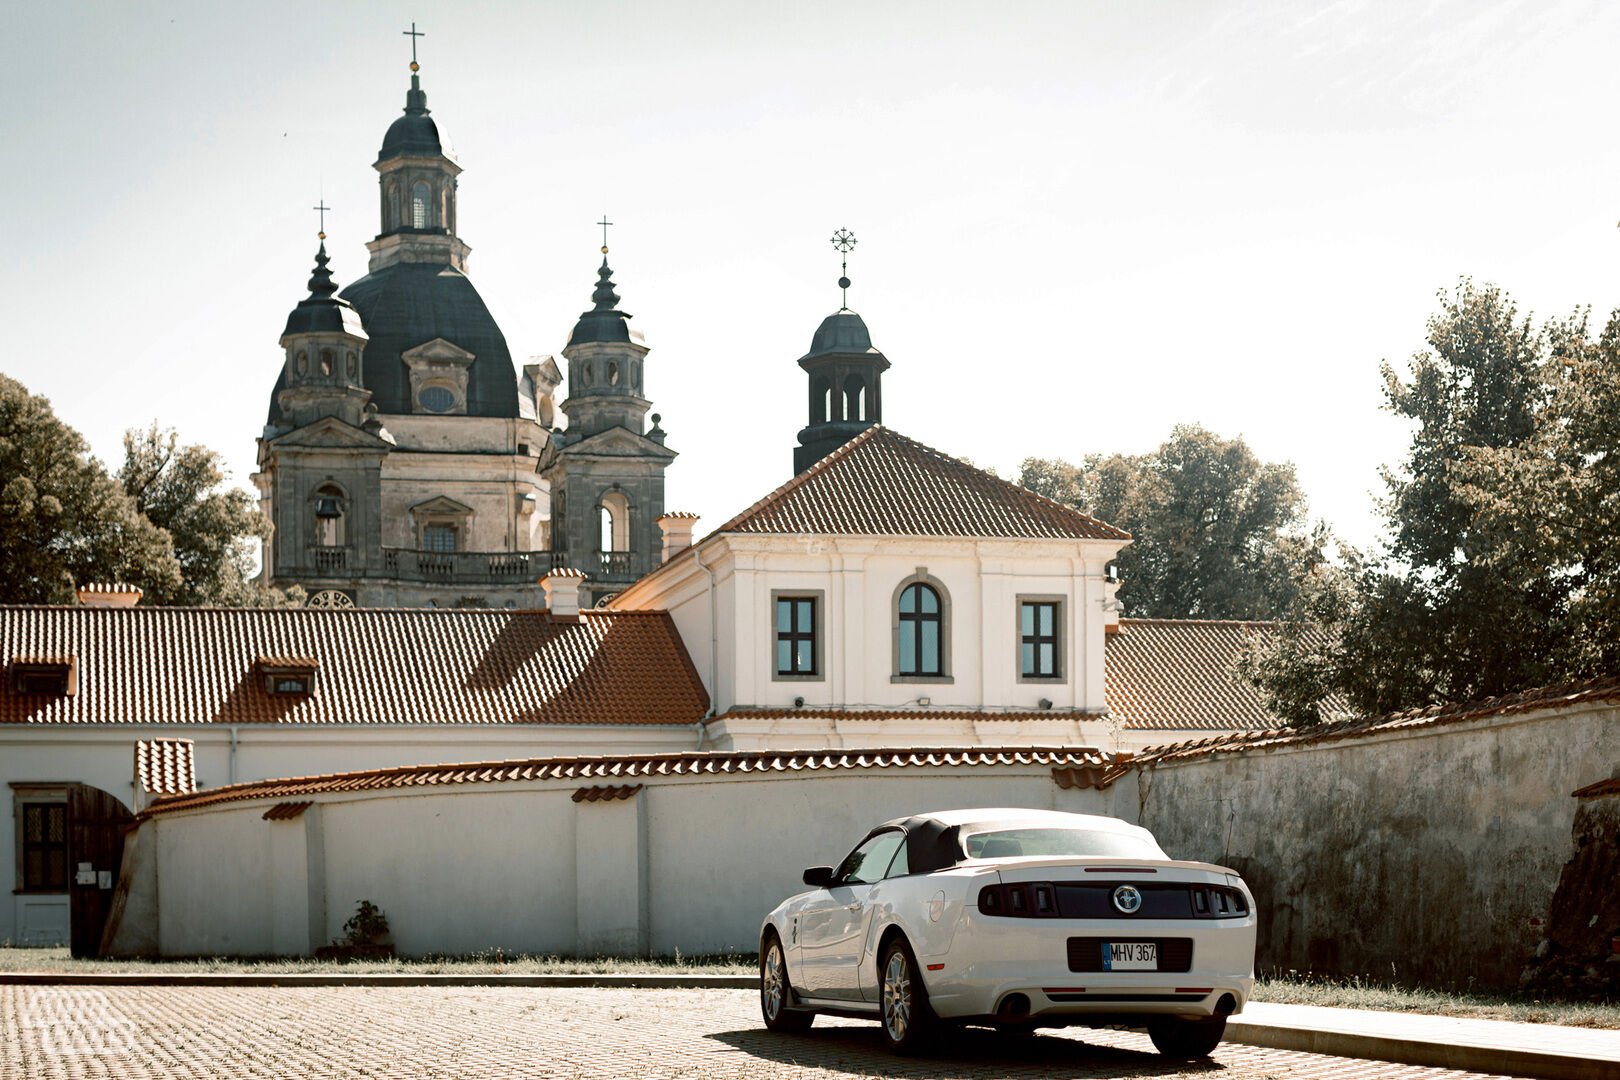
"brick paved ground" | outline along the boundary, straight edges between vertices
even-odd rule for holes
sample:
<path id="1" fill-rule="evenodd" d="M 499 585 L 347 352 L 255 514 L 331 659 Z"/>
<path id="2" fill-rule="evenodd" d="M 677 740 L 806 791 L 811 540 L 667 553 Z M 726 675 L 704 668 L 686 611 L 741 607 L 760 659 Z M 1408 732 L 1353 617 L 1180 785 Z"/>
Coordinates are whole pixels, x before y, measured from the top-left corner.
<path id="1" fill-rule="evenodd" d="M 875 1024 L 821 1018 L 806 1036 L 774 1036 L 763 1030 L 752 991 L 498 988 L 188 988 L 0 986 L 0 1078 L 155 1077 L 316 1078 L 687 1077 L 691 1078 L 774 1077 L 1178 1077 L 1263 1078 L 1462 1080 L 1472 1074 L 1228 1045 L 1217 1051 L 1213 1064 L 1195 1068 L 1163 1065 L 1144 1035 L 1081 1029 L 1017 1040 L 971 1029 L 952 1038 L 936 1057 L 912 1061 L 893 1058 L 883 1050 Z"/>

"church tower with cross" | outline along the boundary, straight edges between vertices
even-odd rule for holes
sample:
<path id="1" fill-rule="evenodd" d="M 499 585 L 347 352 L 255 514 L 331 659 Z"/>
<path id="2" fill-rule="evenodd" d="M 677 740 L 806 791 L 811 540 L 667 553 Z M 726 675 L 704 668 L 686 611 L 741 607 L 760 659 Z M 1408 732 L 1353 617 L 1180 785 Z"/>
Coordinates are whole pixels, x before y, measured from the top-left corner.
<path id="1" fill-rule="evenodd" d="M 388 126 L 373 165 L 379 182 L 379 229 L 369 243 L 368 273 L 338 292 L 325 252 L 324 200 L 321 250 L 307 300 L 298 303 L 283 335 L 283 361 L 271 398 L 254 480 L 273 530 L 263 552 L 263 576 L 271 585 L 301 585 L 317 606 L 543 607 L 540 579 L 569 559 L 595 577 L 597 549 L 553 544 L 550 485 L 542 472 L 542 457 L 551 453 L 561 372 L 550 356 L 516 367 L 504 335 L 468 275 L 470 249 L 457 232 L 457 186 L 462 167 L 446 149 L 422 84 L 413 23 L 410 79 L 402 113 Z M 640 411 L 584 410 L 580 422 L 597 434 L 616 423 L 641 437 L 640 418 L 649 403 L 638 397 Z M 625 338 L 611 361 L 639 388 L 644 347 Z"/>
<path id="2" fill-rule="evenodd" d="M 847 275 L 847 257 L 857 240 L 848 229 L 840 228 L 831 239 L 843 258 L 839 285 L 843 298 L 840 309 L 822 321 L 813 338 L 809 351 L 797 361 L 808 377 L 809 422 L 799 433 L 793 459 L 794 474 L 800 473 L 882 419 L 881 375 L 891 366 L 886 357 L 874 347 L 865 321 L 847 305 L 847 293 L 851 283 Z"/>
<path id="3" fill-rule="evenodd" d="M 654 413 L 650 431 L 645 424 L 651 403 L 645 392 L 645 363 L 649 350 L 640 331 L 629 326 L 630 314 L 620 309 L 608 259 L 607 229 L 611 224 L 604 214 L 602 256 L 590 309 L 581 314 L 562 353 L 568 365 L 569 397 L 561 404 L 569 426 L 556 434 L 543 457 L 542 468 L 551 490 L 551 536 L 560 558 L 589 575 L 586 598 L 600 600 L 615 593 L 660 564 L 662 545 L 658 520 L 664 513 L 664 471 L 677 455 L 664 445 L 665 435 Z"/>

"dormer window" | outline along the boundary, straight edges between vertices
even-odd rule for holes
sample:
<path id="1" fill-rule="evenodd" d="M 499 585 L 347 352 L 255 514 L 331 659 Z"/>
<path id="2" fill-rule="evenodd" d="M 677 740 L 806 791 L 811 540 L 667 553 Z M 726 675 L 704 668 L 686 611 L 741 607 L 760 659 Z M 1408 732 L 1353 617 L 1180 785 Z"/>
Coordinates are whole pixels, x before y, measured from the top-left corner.
<path id="1" fill-rule="evenodd" d="M 433 413 L 448 413 L 454 409 L 456 404 L 456 396 L 454 391 L 447 386 L 439 385 L 427 385 L 421 390 L 418 399 L 423 409 Z"/>
<path id="2" fill-rule="evenodd" d="M 256 660 L 256 665 L 262 678 L 266 693 L 273 696 L 308 696 L 314 692 L 319 662 L 313 658 L 260 656 Z"/>
<path id="3" fill-rule="evenodd" d="M 10 666 L 14 693 L 59 697 L 76 695 L 77 686 L 77 665 L 75 656 L 21 656 L 12 658 Z"/>

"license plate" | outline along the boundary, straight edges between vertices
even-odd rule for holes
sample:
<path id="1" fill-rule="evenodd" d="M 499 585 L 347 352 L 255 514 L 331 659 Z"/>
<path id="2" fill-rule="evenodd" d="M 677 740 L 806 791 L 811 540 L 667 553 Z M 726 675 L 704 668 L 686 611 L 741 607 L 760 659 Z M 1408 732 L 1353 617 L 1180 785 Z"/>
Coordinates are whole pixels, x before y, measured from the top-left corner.
<path id="1" fill-rule="evenodd" d="M 1105 942 L 1101 944 L 1103 969 L 1107 971 L 1130 971 L 1134 970 L 1157 971 L 1157 942 Z"/>

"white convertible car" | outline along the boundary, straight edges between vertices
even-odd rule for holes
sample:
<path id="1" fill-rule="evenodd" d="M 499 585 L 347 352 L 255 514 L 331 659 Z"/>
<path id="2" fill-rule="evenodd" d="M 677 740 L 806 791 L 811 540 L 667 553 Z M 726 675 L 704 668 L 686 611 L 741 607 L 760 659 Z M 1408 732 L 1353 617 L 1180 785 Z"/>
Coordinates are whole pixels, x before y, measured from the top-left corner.
<path id="1" fill-rule="evenodd" d="M 1074 1024 L 1146 1027 L 1160 1052 L 1179 1059 L 1202 1057 L 1219 1045 L 1228 1015 L 1241 1011 L 1252 989 L 1257 927 L 1251 893 L 1235 871 L 1211 864 L 1171 860 L 1146 830 L 1109 817 L 1020 809 L 978 809 L 926 814 L 887 822 L 872 830 L 839 865 L 807 868 L 802 879 L 812 889 L 782 902 L 765 920 L 761 939 L 761 1000 L 765 1023 L 772 1031 L 803 1031 L 818 1012 L 880 1020 L 887 1043 L 902 1054 L 922 1050 L 942 1022 L 985 1024 L 1012 1031 Z"/>

